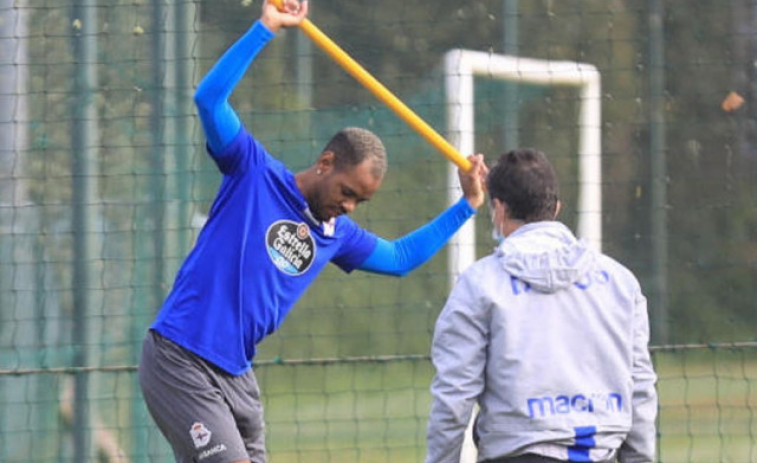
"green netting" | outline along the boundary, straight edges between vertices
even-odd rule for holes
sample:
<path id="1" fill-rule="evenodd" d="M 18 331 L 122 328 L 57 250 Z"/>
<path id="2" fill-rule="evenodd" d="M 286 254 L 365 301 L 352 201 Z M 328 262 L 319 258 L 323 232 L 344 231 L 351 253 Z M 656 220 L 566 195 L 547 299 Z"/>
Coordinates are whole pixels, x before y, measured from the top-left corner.
<path id="1" fill-rule="evenodd" d="M 135 371 L 141 340 L 199 230 L 220 181 L 217 171 L 204 153 L 202 133 L 191 101 L 195 83 L 258 14 L 260 1 L 153 0 L 149 1 L 0 0 L 0 275 L 0 462 L 74 462 L 82 445 L 92 446 L 89 461 L 171 461 L 170 451 L 147 414 L 137 388 Z M 747 2 L 656 0 L 641 5 L 596 0 L 383 2 L 317 2 L 312 19 L 443 136 L 447 125 L 441 59 L 447 50 L 457 48 L 594 64 L 602 75 L 603 248 L 636 272 L 649 299 L 657 367 L 661 376 L 660 462 L 751 461 L 755 459 L 753 342 L 756 322 L 755 93 L 753 6 Z M 261 344 L 258 372 L 267 407 L 271 461 L 417 461 L 422 459 L 432 369 L 427 357 L 433 324 L 450 288 L 445 252 L 402 280 L 327 269 L 290 315 L 282 330 Z M 390 155 L 390 171 L 381 192 L 354 216 L 361 224 L 391 239 L 415 228 L 445 208 L 447 160 L 294 30 L 281 33 L 262 53 L 231 99 L 247 126 L 294 171 L 308 167 L 334 131 L 348 124 L 369 127 L 384 139 Z M 576 227 L 578 104 L 577 90 L 497 82 L 481 77 L 475 83 L 476 149 L 492 158 L 515 144 L 540 148 L 550 155 L 562 180 L 565 223 Z M 486 212 L 477 217 L 477 255 L 491 249 Z M 741 106 L 722 105 L 730 93 Z"/>

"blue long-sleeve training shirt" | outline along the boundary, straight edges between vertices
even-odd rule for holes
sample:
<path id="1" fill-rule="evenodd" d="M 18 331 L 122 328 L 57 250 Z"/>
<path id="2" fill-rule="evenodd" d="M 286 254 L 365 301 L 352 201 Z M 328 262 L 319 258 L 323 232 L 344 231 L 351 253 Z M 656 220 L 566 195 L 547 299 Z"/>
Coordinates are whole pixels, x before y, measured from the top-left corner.
<path id="1" fill-rule="evenodd" d="M 431 258 L 475 211 L 463 198 L 431 222 L 395 241 L 387 241 L 361 228 L 345 215 L 328 224 L 317 223 L 306 213 L 308 205 L 296 185 L 294 174 L 275 158 L 245 129 L 227 99 L 256 56 L 273 36 L 258 20 L 221 58 L 200 83 L 195 98 L 207 139 L 208 151 L 223 175 L 221 186 L 196 245 L 178 272 L 173 288 L 151 328 L 232 374 L 242 374 L 250 368 L 258 342 L 278 328 L 292 307 L 323 267 L 331 261 L 347 272 L 356 268 L 377 273 L 403 275 Z"/>

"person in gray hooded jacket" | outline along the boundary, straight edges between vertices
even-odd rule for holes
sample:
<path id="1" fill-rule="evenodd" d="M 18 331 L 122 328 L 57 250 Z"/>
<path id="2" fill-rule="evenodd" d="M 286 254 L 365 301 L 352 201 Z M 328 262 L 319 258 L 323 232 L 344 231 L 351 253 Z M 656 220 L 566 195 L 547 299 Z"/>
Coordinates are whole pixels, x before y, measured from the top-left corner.
<path id="1" fill-rule="evenodd" d="M 498 463 L 589 462 L 651 463 L 655 460 L 657 399 L 655 374 L 648 349 L 649 327 L 646 301 L 636 277 L 626 267 L 576 238 L 566 226 L 555 220 L 560 208 L 556 173 L 543 153 L 530 149 L 520 149 L 501 156 L 486 177 L 494 232 L 501 240 L 493 253 L 470 266 L 458 279 L 436 323 L 432 346 L 432 360 L 437 372 L 431 386 L 433 400 L 429 418 L 427 463 L 459 463 L 465 431 L 476 403 L 480 408 L 473 431 L 479 462 Z"/>

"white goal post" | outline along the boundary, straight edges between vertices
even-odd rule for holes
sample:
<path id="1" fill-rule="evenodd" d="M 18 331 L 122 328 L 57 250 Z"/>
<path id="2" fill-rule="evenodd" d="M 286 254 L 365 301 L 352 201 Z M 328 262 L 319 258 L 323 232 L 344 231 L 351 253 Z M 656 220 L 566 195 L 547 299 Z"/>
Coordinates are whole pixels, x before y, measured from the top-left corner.
<path id="1" fill-rule="evenodd" d="M 601 249 L 602 236 L 601 217 L 602 213 L 601 178 L 601 85 L 600 74 L 593 65 L 577 62 L 540 60 L 453 48 L 445 54 L 444 64 L 447 113 L 447 135 L 450 142 L 464 156 L 475 153 L 474 88 L 474 77 L 549 86 L 569 86 L 578 88 L 580 108 L 577 125 L 580 132 L 578 150 L 579 166 L 578 171 L 579 179 L 577 236 L 585 239 L 597 249 Z M 475 261 L 475 223 L 470 219 L 451 240 L 448 248 L 450 285 L 465 268 Z M 460 191 L 456 165 L 448 164 L 448 200 L 451 205 L 459 199 Z M 476 461 L 476 451 L 471 438 L 473 418 L 469 424 L 460 463 L 471 463 Z"/>

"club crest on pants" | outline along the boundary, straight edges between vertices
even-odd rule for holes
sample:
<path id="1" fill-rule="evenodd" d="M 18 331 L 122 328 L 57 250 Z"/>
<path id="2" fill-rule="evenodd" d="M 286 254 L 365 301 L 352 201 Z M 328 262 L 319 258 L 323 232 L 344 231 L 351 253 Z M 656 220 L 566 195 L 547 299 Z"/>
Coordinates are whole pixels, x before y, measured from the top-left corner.
<path id="1" fill-rule="evenodd" d="M 204 424 L 199 422 L 195 422 L 192 426 L 190 430 L 190 434 L 192 438 L 195 448 L 200 448 L 206 446 L 209 442 L 212 434 L 211 431 L 206 428 Z"/>

